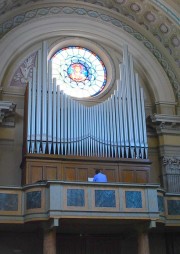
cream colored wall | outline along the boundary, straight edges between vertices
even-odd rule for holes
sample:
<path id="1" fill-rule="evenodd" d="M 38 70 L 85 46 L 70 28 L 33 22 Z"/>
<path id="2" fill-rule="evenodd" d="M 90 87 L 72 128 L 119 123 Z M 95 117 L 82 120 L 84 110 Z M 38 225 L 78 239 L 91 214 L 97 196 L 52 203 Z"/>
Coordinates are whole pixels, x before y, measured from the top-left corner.
<path id="1" fill-rule="evenodd" d="M 160 178 L 161 172 L 160 163 L 159 159 L 160 159 L 159 145 L 158 138 L 157 136 L 149 136 L 148 138 L 149 154 L 149 158 L 152 163 L 151 166 L 150 177 L 150 181 L 153 183 L 160 183 Z"/>
<path id="2" fill-rule="evenodd" d="M 0 127 L 0 185 L 20 185 L 21 183 L 21 171 L 20 167 L 22 159 L 22 152 L 23 132 L 23 128 L 24 108 L 23 110 L 24 104 L 24 98 L 22 97 L 13 96 L 15 97 L 9 96 L 4 96 L 0 99 L 7 100 L 12 100 L 17 104 L 15 120 L 15 127 L 11 128 L 12 127 Z"/>

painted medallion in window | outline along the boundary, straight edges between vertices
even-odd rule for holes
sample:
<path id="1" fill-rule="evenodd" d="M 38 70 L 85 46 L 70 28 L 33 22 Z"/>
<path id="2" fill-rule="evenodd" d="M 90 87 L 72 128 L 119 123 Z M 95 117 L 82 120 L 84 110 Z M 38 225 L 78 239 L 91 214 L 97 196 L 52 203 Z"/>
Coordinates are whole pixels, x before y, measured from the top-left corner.
<path id="1" fill-rule="evenodd" d="M 106 68 L 102 60 L 94 53 L 88 49 L 82 47 L 74 46 L 63 48 L 56 52 L 52 58 L 52 77 L 56 79 L 58 85 L 60 85 L 60 90 L 62 90 L 67 94 L 74 97 L 82 98 L 89 97 L 93 97 L 101 93 L 106 86 L 107 78 L 107 73 Z"/>

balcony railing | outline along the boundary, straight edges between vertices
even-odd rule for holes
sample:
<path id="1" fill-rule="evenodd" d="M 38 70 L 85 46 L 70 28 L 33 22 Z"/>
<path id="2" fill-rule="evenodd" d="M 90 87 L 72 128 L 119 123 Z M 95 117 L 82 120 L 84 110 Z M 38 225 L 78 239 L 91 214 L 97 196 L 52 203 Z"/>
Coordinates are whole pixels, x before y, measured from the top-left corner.
<path id="1" fill-rule="evenodd" d="M 173 218 L 180 220 L 180 195 L 171 196 L 167 195 L 155 184 L 133 184 L 103 183 L 75 182 L 53 181 L 44 181 L 22 187 L 0 187 L 0 223 L 24 223 L 29 221 L 46 220 L 53 218 L 74 218 L 99 219 L 103 218 L 110 219 L 126 219 L 164 221 L 169 218 L 173 224 Z"/>
<path id="2" fill-rule="evenodd" d="M 73 218 L 102 218 L 125 219 L 143 219 L 158 220 L 160 212 L 158 206 L 158 185 L 148 184 L 125 184 L 103 183 L 75 182 L 53 181 L 43 181 L 31 185 L 27 185 L 24 187 L 0 187 L 0 221 L 4 223 L 5 221 L 9 222 L 13 221 L 19 223 L 36 220 L 46 220 L 50 218 L 66 218 L 70 216 Z"/>

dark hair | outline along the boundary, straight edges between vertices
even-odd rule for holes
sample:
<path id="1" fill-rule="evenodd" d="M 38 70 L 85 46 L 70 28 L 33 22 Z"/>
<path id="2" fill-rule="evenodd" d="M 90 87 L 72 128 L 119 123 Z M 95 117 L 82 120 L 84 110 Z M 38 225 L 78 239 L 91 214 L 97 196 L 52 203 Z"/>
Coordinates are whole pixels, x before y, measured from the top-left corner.
<path id="1" fill-rule="evenodd" d="M 100 169 L 96 169 L 95 172 L 96 174 L 100 173 Z"/>

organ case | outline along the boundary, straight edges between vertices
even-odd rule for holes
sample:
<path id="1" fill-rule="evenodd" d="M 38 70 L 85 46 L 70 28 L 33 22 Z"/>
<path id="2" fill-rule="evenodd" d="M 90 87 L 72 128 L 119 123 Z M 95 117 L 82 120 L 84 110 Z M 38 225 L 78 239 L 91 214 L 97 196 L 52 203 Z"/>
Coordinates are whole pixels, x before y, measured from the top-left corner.
<path id="1" fill-rule="evenodd" d="M 32 183 L 41 180 L 56 180 L 87 181 L 87 177 L 93 177 L 95 168 L 100 168 L 107 174 L 109 182 L 140 182 L 144 183 L 149 182 L 149 177 L 150 163 L 148 159 L 148 150 L 145 113 L 143 91 L 139 83 L 138 76 L 134 71 L 132 56 L 129 54 L 127 46 L 124 47 L 123 58 L 123 62 L 120 66 L 120 78 L 117 82 L 117 88 L 111 96 L 105 101 L 90 107 L 85 106 L 73 98 L 64 94 L 56 84 L 56 80 L 52 78 L 52 69 L 51 60 L 47 61 L 47 43 L 43 42 L 42 50 L 39 50 L 37 58 L 37 68 L 33 68 L 33 77 L 27 88 L 25 96 L 25 113 L 23 157 L 23 184 Z"/>

